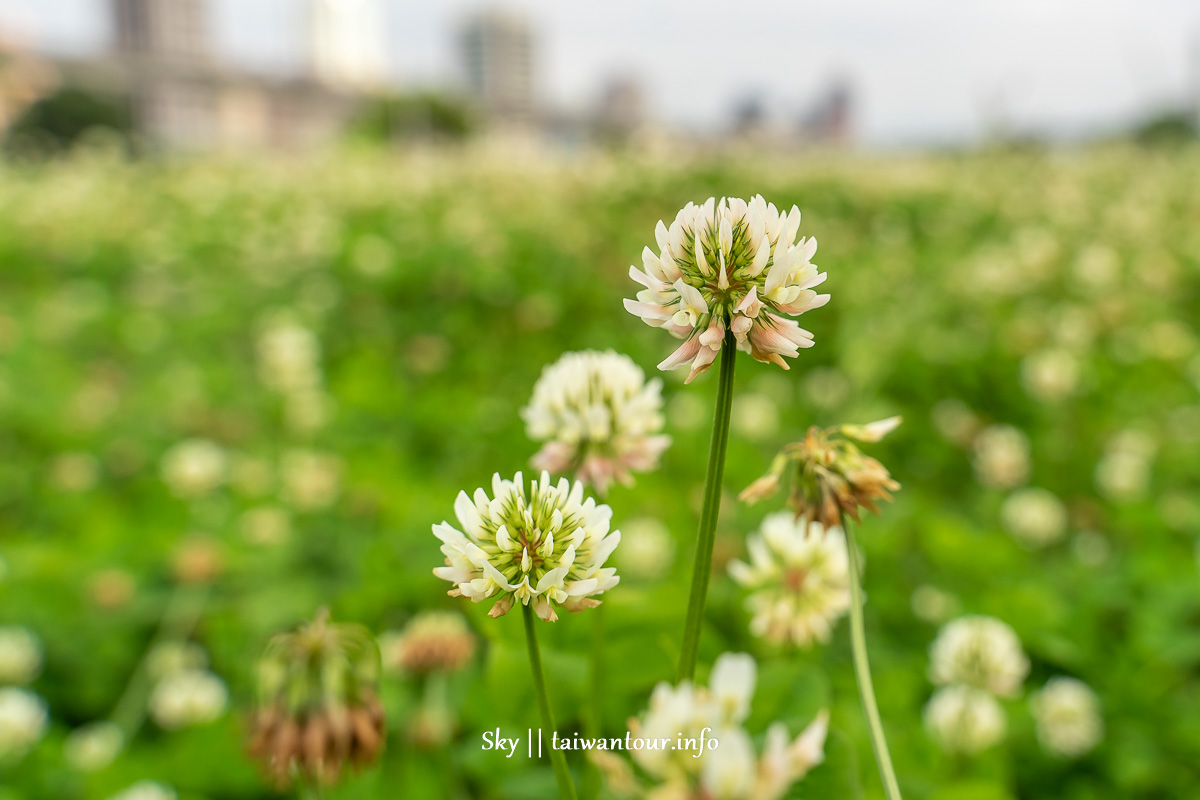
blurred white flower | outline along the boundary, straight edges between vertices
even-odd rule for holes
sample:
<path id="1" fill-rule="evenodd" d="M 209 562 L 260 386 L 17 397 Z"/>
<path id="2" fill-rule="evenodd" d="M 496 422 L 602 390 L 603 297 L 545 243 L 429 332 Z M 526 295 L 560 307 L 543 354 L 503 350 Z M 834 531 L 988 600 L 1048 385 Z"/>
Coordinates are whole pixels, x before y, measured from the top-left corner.
<path id="1" fill-rule="evenodd" d="M 495 618 L 508 612 L 515 601 L 532 606 L 540 618 L 556 621 L 555 604 L 576 612 L 600 604 L 595 597 L 619 583 L 615 568 L 603 566 L 620 541 L 620 531 L 610 531 L 611 508 L 584 496 L 583 484 L 562 479 L 555 485 L 545 471 L 539 480 L 530 481 L 527 495 L 521 472 L 510 481 L 494 474 L 491 499 L 483 488 L 476 489 L 473 498 L 460 491 L 454 507 L 462 532 L 445 522 L 433 526 L 433 533 L 441 540 L 447 566 L 434 568 L 434 574 L 457 585 L 449 594 L 466 596 L 475 602 L 498 597 L 489 614 Z"/>
<path id="2" fill-rule="evenodd" d="M 123 749 L 126 740 L 120 726 L 109 721 L 101 721 L 88 724 L 73 730 L 68 736 L 64 744 L 64 759 L 74 769 L 81 772 L 94 772 L 105 768 L 113 762 Z"/>
<path id="3" fill-rule="evenodd" d="M 933 694 L 925 708 L 924 719 L 927 730 L 946 751 L 975 754 L 995 745 L 1005 736 L 1006 722 L 1003 710 L 995 698 L 984 690 L 969 686 L 958 684 L 940 688 Z"/>
<path id="4" fill-rule="evenodd" d="M 1001 509 L 1001 515 L 1008 532 L 1025 545 L 1036 548 L 1044 547 L 1060 540 L 1065 534 L 1068 522 L 1068 516 L 1066 508 L 1056 495 L 1042 488 L 1023 488 L 1012 493 L 1005 501 Z"/>
<path id="5" fill-rule="evenodd" d="M 622 545 L 614 554 L 614 559 L 622 574 L 634 578 L 652 579 L 661 577 L 669 570 L 675 556 L 675 543 L 666 525 L 660 519 L 649 517 L 638 517 L 623 524 Z"/>
<path id="6" fill-rule="evenodd" d="M 973 464 L 978 481 L 988 488 L 1007 489 L 1016 488 L 1027 481 L 1031 469 L 1029 440 L 1022 431 L 1007 425 L 992 425 L 981 431 L 975 439 Z"/>
<path id="7" fill-rule="evenodd" d="M 189 439 L 176 444 L 164 454 L 161 464 L 162 478 L 172 493 L 181 498 L 195 498 L 203 496 L 220 486 L 226 477 L 227 463 L 226 452 L 218 445 L 206 439 Z"/>
<path id="8" fill-rule="evenodd" d="M 729 574 L 738 583 L 752 591 L 745 603 L 753 615 L 750 625 L 751 632 L 777 644 L 790 642 L 803 647 L 829 640 L 833 626 L 850 608 L 849 570 L 845 539 L 842 530 L 835 528 L 825 529 L 820 523 L 797 519 L 791 511 L 781 511 L 767 516 L 762 523 L 760 531 L 747 539 L 749 563 L 734 559 L 729 566 Z"/>
<path id="9" fill-rule="evenodd" d="M 751 440 L 760 441 L 767 439 L 777 432 L 779 427 L 779 409 L 774 400 L 764 394 L 751 392 L 737 395 L 734 401 L 731 423 L 736 433 Z"/>
<path id="10" fill-rule="evenodd" d="M 176 800 L 177 794 L 172 788 L 156 782 L 146 780 L 139 782 L 112 796 L 107 800 Z"/>
<path id="11" fill-rule="evenodd" d="M 979 420 L 976 414 L 962 401 L 950 397 L 937 402 L 931 412 L 931 419 L 934 427 L 942 437 L 953 443 L 964 447 L 971 444 L 979 428 Z"/>
<path id="12" fill-rule="evenodd" d="M 1144 498 L 1149 488 L 1150 472 L 1157 445 L 1153 438 L 1140 431 L 1131 429 L 1123 431 L 1112 437 L 1106 445 L 1105 454 L 1096 468 L 1095 477 L 1098 488 L 1105 497 L 1116 502 L 1132 502 Z"/>
<path id="13" fill-rule="evenodd" d="M 750 655 L 726 653 L 719 657 L 713 667 L 708 687 L 698 687 L 687 681 L 675 686 L 663 682 L 654 688 L 649 707 L 639 718 L 630 720 L 630 736 L 644 740 L 665 739 L 673 745 L 666 748 L 646 747 L 631 751 L 634 760 L 657 784 L 644 797 L 704 797 L 716 800 L 778 800 L 813 767 L 822 762 L 829 715 L 824 711 L 793 741 L 782 723 L 776 723 L 768 729 L 761 758 L 756 755 L 752 740 L 741 724 L 748 717 L 756 683 L 756 664 Z M 715 739 L 718 745 L 700 750 L 695 745 L 701 739 Z M 618 774 L 627 782 L 632 780 L 614 764 L 607 774 Z M 680 741 L 693 740 L 689 747 L 674 747 Z"/>
<path id="14" fill-rule="evenodd" d="M 0 684 L 25 684 L 35 679 L 41 671 L 42 661 L 42 649 L 38 638 L 27 628 L 16 626 L 0 626 Z"/>
<path id="15" fill-rule="evenodd" d="M 931 624 L 941 624 L 958 612 L 959 606 L 958 599 L 951 594 L 931 585 L 925 584 L 916 587 L 913 591 L 910 601 L 913 612 L 920 619 Z"/>
<path id="16" fill-rule="evenodd" d="M 290 533 L 290 518 L 284 509 L 273 506 L 261 506 L 243 511 L 240 520 L 240 525 L 243 536 L 247 542 L 261 546 L 274 546 L 286 541 Z"/>
<path id="17" fill-rule="evenodd" d="M 295 509 L 303 511 L 321 510 L 330 506 L 337 500 L 341 490 L 342 461 L 335 456 L 306 449 L 293 449 L 283 454 L 280 470 L 284 497 Z"/>
<path id="18" fill-rule="evenodd" d="M 1045 686 L 1030 698 L 1030 706 L 1034 717 L 1039 741 L 1046 750 L 1054 755 L 1066 758 L 1076 758 L 1092 750 L 1104 736 L 1104 723 L 1100 711 L 1098 698 L 1088 685 L 1074 678 L 1060 676 L 1050 679 Z"/>
<path id="19" fill-rule="evenodd" d="M 45 702 L 37 695 L 21 688 L 0 688 L 0 764 L 22 758 L 43 736 L 48 725 L 48 716 Z"/>
<path id="20" fill-rule="evenodd" d="M 1001 620 L 985 616 L 965 616 L 946 624 L 940 631 L 930 649 L 930 677 L 934 683 L 940 685 L 960 683 L 985 690 L 1002 697 L 1013 697 L 1019 692 L 1030 665 L 1015 631 Z"/>
<path id="21" fill-rule="evenodd" d="M 665 371 L 690 364 L 689 381 L 710 367 L 730 332 L 738 347 L 760 361 L 789 368 L 784 358 L 797 356 L 799 349 L 813 346 L 813 336 L 788 318 L 827 304 L 830 295 L 819 295 L 812 289 L 826 279 L 810 261 L 818 245 L 813 237 L 796 240 L 801 214 L 796 206 L 784 214 L 758 195 L 747 202 L 737 198 L 710 199 L 699 207 L 689 202 L 678 214 L 669 228 L 660 220 L 655 232 L 659 255 L 647 247 L 643 253 L 643 271 L 631 266 L 629 275 L 644 288 L 638 292 L 636 301 L 625 299 L 625 308 L 649 325 L 662 328 L 686 342 L 658 366 Z"/>
<path id="22" fill-rule="evenodd" d="M 1111 287 L 1119 278 L 1120 262 L 1118 254 L 1110 247 L 1099 244 L 1091 244 L 1079 254 L 1073 266 L 1073 273 L 1077 281 L 1093 289 L 1103 289 Z"/>
<path id="23" fill-rule="evenodd" d="M 670 437 L 661 434 L 664 421 L 662 411 L 661 380 L 645 381 L 644 373 L 629 357 L 613 352 L 584 351 L 566 354 L 544 369 L 534 388 L 532 400 L 521 412 L 529 437 L 545 444 L 532 460 L 533 467 L 560 475 L 570 473 L 602 493 L 615 481 L 631 485 L 633 472 L 656 469 L 660 455 L 670 445 Z"/>
<path id="24" fill-rule="evenodd" d="M 202 670 L 207 667 L 208 658 L 204 648 L 194 642 L 178 641 L 167 641 L 155 645 L 146 655 L 146 665 L 147 673 L 153 680 L 158 681 L 168 676 L 179 672 L 193 670 Z"/>
<path id="25" fill-rule="evenodd" d="M 293 392 L 313 389 L 321 384 L 320 353 L 320 342 L 313 332 L 299 323 L 285 317 L 276 317 L 264 325 L 257 342 L 258 370 L 260 379 L 266 386 L 286 394 Z"/>
<path id="26" fill-rule="evenodd" d="M 1025 357 L 1021 363 L 1021 372 L 1022 382 L 1027 392 L 1037 399 L 1049 402 L 1058 401 L 1074 393 L 1078 386 L 1079 378 L 1079 362 L 1073 354 L 1063 349 L 1048 349 L 1033 353 Z"/>
<path id="27" fill-rule="evenodd" d="M 149 711 L 151 716 L 160 727 L 169 730 L 208 723 L 220 717 L 225 711 L 228 701 L 228 691 L 223 681 L 214 673 L 201 669 L 189 669 L 169 674 L 158 682 L 151 694 L 149 701 Z"/>

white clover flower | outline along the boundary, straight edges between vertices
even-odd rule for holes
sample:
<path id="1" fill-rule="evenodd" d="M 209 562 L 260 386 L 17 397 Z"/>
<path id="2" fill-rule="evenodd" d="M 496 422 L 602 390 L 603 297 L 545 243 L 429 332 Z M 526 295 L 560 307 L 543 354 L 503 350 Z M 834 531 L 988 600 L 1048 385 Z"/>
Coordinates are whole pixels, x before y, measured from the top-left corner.
<path id="1" fill-rule="evenodd" d="M 1145 496 L 1149 487 L 1151 466 L 1157 447 L 1153 438 L 1137 430 L 1126 430 L 1115 435 L 1107 444 L 1104 457 L 1096 467 L 1095 478 L 1100 491 L 1111 500 L 1119 502 L 1129 502 L 1141 499 Z"/>
<path id="2" fill-rule="evenodd" d="M 737 582 L 752 591 L 745 604 L 753 615 L 750 625 L 751 632 L 777 644 L 791 642 L 802 647 L 829 640 L 833 625 L 850 609 L 849 568 L 844 533 L 838 528 L 825 529 L 820 523 L 798 520 L 789 510 L 768 515 L 763 521 L 760 532 L 748 538 L 749 564 L 737 559 L 729 564 L 729 574 Z"/>
<path id="3" fill-rule="evenodd" d="M 1030 667 L 1015 631 L 1001 620 L 985 616 L 965 616 L 948 623 L 942 628 L 930 649 L 930 677 L 933 682 L 940 685 L 959 683 L 985 690 L 1002 697 L 1012 697 L 1018 693 Z"/>
<path id="4" fill-rule="evenodd" d="M 1030 698 L 1030 706 L 1034 717 L 1039 741 L 1048 752 L 1059 757 L 1076 758 L 1089 752 L 1102 740 L 1104 733 L 1104 723 L 1100 711 L 1098 697 L 1088 685 L 1076 679 L 1060 676 L 1050 679 L 1045 686 Z"/>
<path id="5" fill-rule="evenodd" d="M 202 669 L 189 669 L 169 674 L 158 682 L 151 694 L 149 702 L 150 715 L 160 727 L 170 730 L 208 723 L 220 717 L 224 712 L 228 703 L 228 691 L 224 683 L 217 675 Z"/>
<path id="6" fill-rule="evenodd" d="M 991 488 L 1006 489 L 1016 488 L 1027 481 L 1031 469 L 1029 440 L 1024 433 L 1013 427 L 1005 425 L 992 425 L 981 431 L 975 440 L 973 462 L 977 478 L 983 485 Z"/>
<path id="7" fill-rule="evenodd" d="M 123 749 L 125 742 L 125 737 L 119 725 L 109 721 L 101 721 L 85 725 L 72 731 L 64 743 L 64 759 L 74 769 L 81 772 L 94 772 L 105 768 L 113 762 Z"/>
<path id="8" fill-rule="evenodd" d="M 290 517 L 284 509 L 272 506 L 262 506 L 246 510 L 240 517 L 240 525 L 243 536 L 248 543 L 263 546 L 277 545 L 287 540 L 291 529 Z"/>
<path id="9" fill-rule="evenodd" d="M 281 466 L 281 477 L 284 497 L 294 508 L 304 511 L 320 510 L 331 506 L 337 499 L 341 490 L 342 461 L 335 456 L 306 449 L 293 449 L 283 455 Z"/>
<path id="10" fill-rule="evenodd" d="M 925 709 L 924 718 L 926 729 L 946 751 L 975 754 L 996 745 L 1004 736 L 1007 728 L 1004 712 L 994 697 L 984 690 L 969 686 L 958 684 L 940 688 L 930 699 Z"/>
<path id="11" fill-rule="evenodd" d="M 1058 401 L 1074 393 L 1079 383 L 1079 362 L 1075 355 L 1064 349 L 1053 348 L 1036 352 L 1025 357 L 1021 364 L 1021 375 L 1023 384 L 1027 392 L 1037 399 L 1049 402 Z"/>
<path id="12" fill-rule="evenodd" d="M 1068 524 L 1067 509 L 1058 497 L 1043 488 L 1025 488 L 1012 493 L 1005 501 L 1001 510 L 1001 515 L 1008 532 L 1027 546 L 1038 548 L 1052 544 L 1063 538 Z"/>
<path id="13" fill-rule="evenodd" d="M 162 478 L 174 495 L 181 498 L 196 498 L 206 495 L 221 485 L 225 479 L 227 468 L 226 452 L 216 443 L 203 439 L 189 439 L 176 444 L 165 453 L 161 463 Z"/>
<path id="14" fill-rule="evenodd" d="M 454 505 L 462 532 L 445 522 L 433 526 L 433 533 L 441 540 L 447 566 L 434 568 L 434 574 L 457 585 L 448 594 L 466 596 L 475 602 L 497 597 L 489 616 L 497 617 L 509 612 L 514 602 L 531 605 L 541 619 L 557 621 L 556 605 L 573 612 L 600 605 L 595 597 L 619 583 L 615 568 L 603 566 L 620 541 L 620 531 L 610 531 L 611 507 L 583 497 L 584 484 L 563 479 L 554 485 L 546 471 L 530 483 L 527 494 L 520 471 L 510 481 L 494 475 L 492 498 L 480 487 L 472 497 L 461 491 Z"/>
<path id="15" fill-rule="evenodd" d="M 208 656 L 203 647 L 193 642 L 181 641 L 167 641 L 155 645 L 146 655 L 146 665 L 147 673 L 152 679 L 157 681 L 176 673 L 184 671 L 205 669 L 208 664 Z"/>
<path id="16" fill-rule="evenodd" d="M 267 386 L 283 393 L 311 390 L 320 385 L 322 376 L 320 366 L 320 342 L 312 331 L 291 319 L 280 317 L 267 322 L 260 333 L 257 342 L 258 369 L 260 380 Z"/>
<path id="17" fill-rule="evenodd" d="M 675 542 L 665 524 L 660 519 L 649 517 L 640 517 L 627 521 L 623 527 L 622 547 L 613 555 L 622 574 L 634 578 L 652 579 L 660 577 L 668 571 L 675 557 Z"/>
<path id="18" fill-rule="evenodd" d="M 177 795 L 173 788 L 156 782 L 147 780 L 139 782 L 112 796 L 107 800 L 176 800 Z"/>
<path id="19" fill-rule="evenodd" d="M 669 740 L 672 746 L 634 748 L 631 753 L 634 762 L 657 782 L 653 790 L 645 793 L 646 797 L 704 797 L 716 800 L 778 800 L 813 767 L 822 762 L 829 715 L 823 711 L 795 740 L 790 739 L 785 725 L 777 722 L 768 729 L 761 757 L 756 755 L 751 737 L 743 727 L 755 691 L 757 667 L 751 655 L 727 653 L 719 657 L 713 667 L 708 687 L 696 686 L 686 680 L 675 687 L 663 681 L 654 688 L 648 709 L 638 718 L 630 720 L 630 732 L 633 738 Z M 673 747 L 680 740 L 716 739 L 717 746 L 700 752 L 694 747 Z M 633 780 L 612 764 L 606 772 Z"/>
<path id="20" fill-rule="evenodd" d="M 0 684 L 25 684 L 35 679 L 41 671 L 42 661 L 42 648 L 36 636 L 26 628 L 17 626 L 0 626 Z"/>
<path id="21" fill-rule="evenodd" d="M 789 369 L 784 357 L 797 357 L 799 349 L 813 346 L 813 336 L 788 318 L 827 304 L 829 297 L 812 291 L 827 278 L 810 261 L 818 245 L 813 237 L 796 240 L 801 214 L 795 206 L 786 214 L 756 195 L 749 202 L 736 198 L 710 199 L 699 207 L 689 202 L 678 214 L 669 228 L 660 220 L 655 231 L 659 254 L 646 247 L 643 253 L 643 271 L 630 267 L 630 276 L 644 287 L 634 300 L 625 299 L 625 308 L 652 327 L 660 327 L 686 342 L 658 366 L 665 371 L 691 363 L 688 382 L 711 366 L 730 332 L 739 349 L 759 360 Z"/>
<path id="22" fill-rule="evenodd" d="M 546 443 L 531 461 L 535 468 L 557 474 L 570 473 L 604 493 L 614 480 L 629 486 L 632 482 L 632 472 L 656 469 L 660 455 L 670 445 L 670 437 L 661 434 L 663 426 L 661 380 L 646 381 L 643 371 L 629 357 L 610 351 L 604 352 L 588 351 L 568 353 L 544 369 L 534 388 L 530 404 L 520 412 L 530 438 Z"/>
<path id="23" fill-rule="evenodd" d="M 48 724 L 48 716 L 45 702 L 37 695 L 21 688 L 9 687 L 0 689 L 0 764 L 22 758 L 43 736 Z"/>

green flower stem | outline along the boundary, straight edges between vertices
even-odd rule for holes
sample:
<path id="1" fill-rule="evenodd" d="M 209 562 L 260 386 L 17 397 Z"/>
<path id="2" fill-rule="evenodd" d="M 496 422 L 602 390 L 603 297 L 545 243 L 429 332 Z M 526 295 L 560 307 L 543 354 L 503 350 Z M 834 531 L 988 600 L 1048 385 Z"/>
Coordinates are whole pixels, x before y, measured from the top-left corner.
<path id="1" fill-rule="evenodd" d="M 547 733 L 555 731 L 556 727 L 545 683 L 545 678 L 536 634 L 534 613 L 531 605 L 523 604 L 523 616 L 533 681 L 543 723 Z M 564 800 L 576 800 L 576 794 L 570 773 L 563 753 L 551 747 L 550 756 L 558 784 L 560 796 Z"/>
<path id="2" fill-rule="evenodd" d="M 729 432 L 733 396 L 736 343 L 731 332 L 727 333 L 721 351 L 715 413 L 709 453 L 705 486 L 688 608 L 677 676 L 677 681 L 692 680 L 695 671 L 707 592 L 711 573 L 716 526 L 720 507 L 722 483 Z"/>
<path id="3" fill-rule="evenodd" d="M 841 520 L 848 554 L 851 595 L 850 619 L 852 654 L 861 700 L 869 729 L 873 748 L 886 796 L 890 800 L 901 800 L 901 795 L 889 752 L 877 704 L 869 666 L 863 615 L 863 603 L 860 574 L 859 556 L 852 529 L 843 513 Z"/>
<path id="4" fill-rule="evenodd" d="M 605 642 L 605 619 L 607 604 L 602 604 L 588 613 L 592 618 L 591 667 L 589 686 L 590 698 L 586 732 L 589 738 L 601 737 L 604 698 Z M 591 800 L 599 796 L 602 782 L 602 778 L 596 766 L 589 758 L 583 781 L 582 797 Z"/>

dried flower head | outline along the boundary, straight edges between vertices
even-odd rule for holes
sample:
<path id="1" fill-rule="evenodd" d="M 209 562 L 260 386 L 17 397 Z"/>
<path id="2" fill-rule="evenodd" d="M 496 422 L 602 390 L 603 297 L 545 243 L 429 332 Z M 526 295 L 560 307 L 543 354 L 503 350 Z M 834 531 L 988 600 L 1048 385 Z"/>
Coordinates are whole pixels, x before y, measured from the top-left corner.
<path id="1" fill-rule="evenodd" d="M 670 437 L 660 434 L 664 424 L 660 379 L 646 381 L 643 371 L 628 357 L 612 351 L 568 353 L 544 369 L 535 386 L 530 404 L 521 412 L 530 438 L 546 443 L 531 461 L 535 468 L 557 474 L 571 473 L 600 492 L 605 492 L 614 480 L 626 485 L 632 484 L 632 472 L 654 470 L 663 451 L 670 445 Z"/>
<path id="2" fill-rule="evenodd" d="M 384 668 L 411 674 L 423 674 L 431 672 L 452 672 L 460 669 L 468 663 L 476 651 L 476 638 L 460 613 L 447 611 L 424 611 L 415 616 L 402 631 L 380 636 L 380 646 Z"/>
<path id="3" fill-rule="evenodd" d="M 687 204 L 678 214 L 669 228 L 660 220 L 655 231 L 659 254 L 647 247 L 643 253 L 643 271 L 631 266 L 630 277 L 644 287 L 633 300 L 625 299 L 625 308 L 652 327 L 660 327 L 686 342 L 658 366 L 663 371 L 690 364 L 689 381 L 709 368 L 730 334 L 740 350 L 750 353 L 755 359 L 789 369 L 784 357 L 796 357 L 800 348 L 812 347 L 813 335 L 788 318 L 827 304 L 829 297 L 812 291 L 827 278 L 810 261 L 818 246 L 814 237 L 796 239 L 801 216 L 795 205 L 787 214 L 757 195 L 748 202 L 738 198 L 709 199 L 702 205 Z"/>
<path id="4" fill-rule="evenodd" d="M 1049 753 L 1063 758 L 1077 758 L 1091 751 L 1102 740 L 1104 733 L 1104 724 L 1096 694 L 1088 685 L 1074 678 L 1059 676 L 1049 680 L 1045 686 L 1031 697 L 1030 705 L 1036 725 L 1038 740 Z"/>
<path id="5" fill-rule="evenodd" d="M 370 633 L 360 625 L 328 622 L 328 613 L 322 610 L 314 621 L 294 631 L 277 635 L 270 641 L 259 666 L 259 708 L 254 717 L 248 750 L 251 756 L 261 762 L 269 776 L 282 787 L 296 779 L 329 785 L 340 778 L 347 764 L 360 768 L 375 761 L 384 746 L 384 715 L 376 694 L 380 669 L 379 651 Z"/>
<path id="6" fill-rule="evenodd" d="M 494 475 L 492 498 L 480 487 L 472 497 L 461 491 L 454 506 L 462 531 L 445 522 L 433 526 L 433 533 L 441 540 L 447 566 L 434 568 L 434 574 L 457 585 L 448 594 L 467 597 L 476 602 L 497 597 L 489 616 L 498 617 L 508 612 L 515 601 L 532 607 L 546 621 L 557 621 L 556 605 L 575 612 L 600 604 L 594 597 L 618 584 L 616 569 L 603 566 L 621 539 L 619 530 L 610 532 L 611 508 L 583 495 L 583 484 L 562 479 L 555 485 L 547 472 L 530 482 L 527 494 L 520 471 L 510 481 Z"/>
<path id="7" fill-rule="evenodd" d="M 930 649 L 930 678 L 936 684 L 948 684 L 959 683 L 985 690 L 1001 697 L 1013 697 L 1018 693 L 1031 665 L 1014 630 L 1001 620 L 986 616 L 965 616 L 947 623 L 940 631 Z"/>
<path id="8" fill-rule="evenodd" d="M 844 535 L 840 528 L 825 529 L 820 523 L 798 520 L 791 512 L 783 511 L 769 515 L 763 520 L 760 532 L 748 538 L 749 564 L 736 559 L 729 564 L 729 573 L 734 580 L 752 591 L 746 603 L 753 616 L 750 625 L 751 632 L 777 644 L 792 642 L 800 646 L 810 645 L 813 641 L 828 642 L 834 624 L 850 608 L 849 569 Z"/>
<path id="9" fill-rule="evenodd" d="M 877 500 L 891 500 L 891 492 L 901 488 L 881 462 L 862 453 L 851 439 L 861 442 L 877 442 L 901 423 L 899 416 L 863 425 L 844 425 L 822 429 L 811 426 L 804 440 L 786 445 L 775 458 L 767 474 L 756 480 L 738 496 L 743 502 L 753 503 L 772 495 L 780 488 L 791 466 L 793 481 L 788 503 L 796 516 L 820 523 L 826 528 L 840 527 L 843 513 L 858 521 L 860 506 L 878 514 Z"/>

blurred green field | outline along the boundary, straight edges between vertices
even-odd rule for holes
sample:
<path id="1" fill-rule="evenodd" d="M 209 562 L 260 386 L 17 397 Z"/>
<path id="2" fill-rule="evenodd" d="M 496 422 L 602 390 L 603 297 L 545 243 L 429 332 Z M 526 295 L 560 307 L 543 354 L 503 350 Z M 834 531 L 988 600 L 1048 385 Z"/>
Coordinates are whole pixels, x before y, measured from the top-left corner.
<path id="1" fill-rule="evenodd" d="M 1109 150 L 1072 154 L 651 161 L 611 155 L 554 164 L 473 151 L 405 156 L 353 152 L 282 161 L 205 160 L 130 164 L 95 155 L 0 170 L 0 625 L 26 626 L 42 641 L 45 665 L 30 687 L 49 704 L 49 732 L 25 757 L 0 763 L 2 800 L 101 800 L 144 778 L 172 785 L 183 800 L 275 796 L 242 752 L 256 656 L 268 636 L 329 606 L 334 616 L 384 632 L 428 607 L 463 610 L 484 643 L 472 666 L 449 682 L 457 734 L 443 747 L 410 740 L 420 685 L 389 676 L 383 691 L 392 733 L 381 765 L 327 793 L 336 798 L 431 797 L 527 798 L 555 796 L 550 765 L 480 750 L 483 730 L 537 727 L 519 614 L 488 620 L 486 606 L 447 597 L 431 523 L 453 518 L 454 495 L 525 467 L 533 451 L 518 414 L 543 366 L 567 350 L 616 348 L 653 373 L 674 343 L 624 311 L 629 265 L 685 201 L 761 193 L 781 207 L 800 205 L 833 301 L 799 320 L 817 339 L 786 372 L 739 357 L 735 417 L 700 673 L 723 651 L 753 652 L 761 665 L 751 731 L 784 718 L 794 734 L 822 706 L 833 711 L 826 763 L 795 788 L 793 797 L 881 797 L 855 688 L 844 622 L 829 646 L 800 651 L 771 648 L 749 637 L 742 595 L 723 570 L 776 500 L 745 508 L 733 496 L 809 426 L 904 415 L 904 426 L 872 450 L 904 486 L 894 504 L 862 525 L 869 639 L 879 700 L 905 796 L 914 800 L 1192 798 L 1200 781 L 1200 346 L 1200 151 Z M 620 736 L 677 659 L 715 384 L 715 371 L 684 388 L 680 371 L 666 377 L 667 431 L 676 439 L 659 470 L 609 494 L 615 521 L 661 518 L 676 541 L 674 564 L 656 578 L 629 571 L 598 614 L 570 615 L 540 630 L 560 728 L 583 730 L 595 625 L 603 624 L 603 731 Z M 1022 698 L 1006 701 L 1006 741 L 974 758 L 943 754 L 921 725 L 930 693 L 927 651 L 942 619 L 961 613 L 993 614 L 1015 628 L 1033 664 Z M 63 741 L 74 727 L 112 715 L 163 619 L 202 647 L 231 692 L 230 709 L 214 722 L 171 732 L 142 717 L 146 699 L 133 692 L 121 713 L 141 730 L 112 766 L 87 775 L 64 762 Z M 1055 674 L 1079 677 L 1099 693 L 1107 732 L 1101 746 L 1077 762 L 1055 759 L 1040 750 L 1025 697 Z M 195 438 L 218 444 L 229 477 L 181 498 L 163 479 L 165 455 Z M 270 330 L 314 333 L 320 374 L 304 376 L 302 394 L 272 386 Z M 1067 508 L 1067 524 L 1037 547 L 1013 535 L 1012 491 L 1045 488 Z M 1028 440 L 1028 470 L 987 449 L 989 425 L 1015 427 Z"/>

